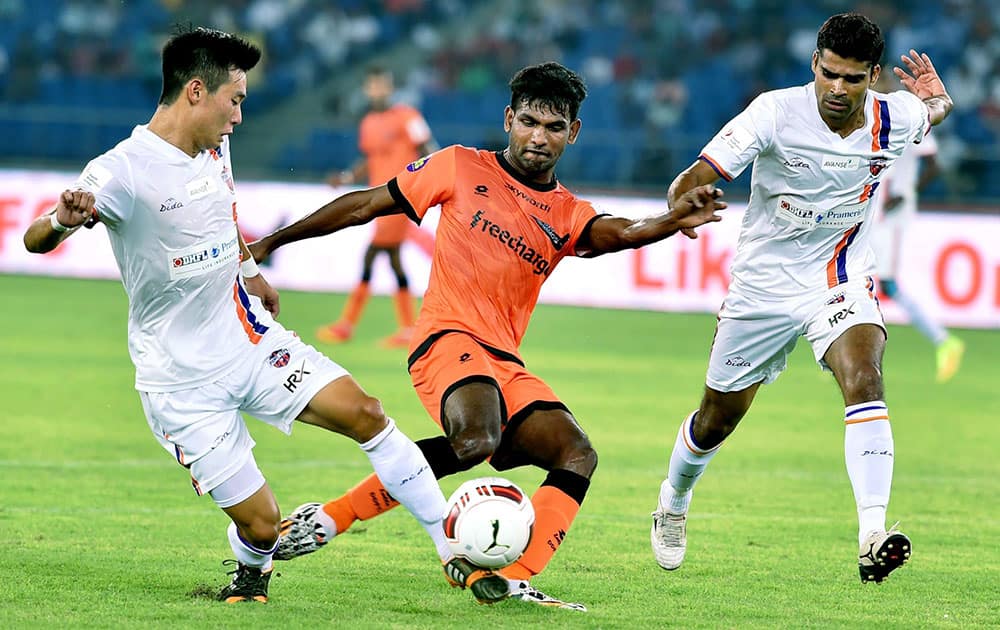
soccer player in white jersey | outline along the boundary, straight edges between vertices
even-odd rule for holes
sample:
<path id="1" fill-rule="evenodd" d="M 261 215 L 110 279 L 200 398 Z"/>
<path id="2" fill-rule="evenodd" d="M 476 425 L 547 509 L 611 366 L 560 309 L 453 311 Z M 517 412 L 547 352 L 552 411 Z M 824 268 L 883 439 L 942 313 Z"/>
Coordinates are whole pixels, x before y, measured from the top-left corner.
<path id="1" fill-rule="evenodd" d="M 312 348 L 273 319 L 278 313 L 278 294 L 260 274 L 237 228 L 237 205 L 228 137 L 242 120 L 241 105 L 247 94 L 247 73 L 262 55 L 258 47 L 230 34 L 202 28 L 180 28 L 163 47 L 163 92 L 149 124 L 136 126 L 131 136 L 89 163 L 75 184 L 62 193 L 56 207 L 30 224 L 24 239 L 29 252 L 47 253 L 86 223 L 98 221 L 105 224 L 129 300 L 128 345 L 136 370 L 135 382 L 150 429 L 164 448 L 189 472 L 196 494 L 208 494 L 231 519 L 227 536 L 236 558 L 232 581 L 218 595 L 222 601 L 266 601 L 280 518 L 279 507 L 253 456 L 253 442 L 240 412 L 245 411 L 288 434 L 295 419 L 356 439 L 389 490 L 429 530 L 443 560 L 450 558 L 440 522 L 446 502 L 422 452 L 385 414 L 379 401 L 365 393 L 346 370 Z"/>
<path id="2" fill-rule="evenodd" d="M 885 168 L 950 112 L 952 103 L 928 56 L 912 51 L 901 58 L 908 70 L 894 69 L 906 89 L 885 95 L 868 90 L 878 77 L 884 41 L 878 26 L 857 13 L 831 16 L 820 29 L 812 59 L 813 83 L 762 93 L 705 146 L 697 161 L 676 177 L 668 189 L 668 203 L 696 186 L 734 178 L 753 162 L 750 196 L 732 266 L 732 283 L 722 306 L 710 356 L 704 393 L 699 407 L 681 422 L 653 518 L 651 541 L 656 561 L 666 570 L 679 568 L 686 550 L 686 518 L 694 484 L 748 409 L 761 384 L 775 381 L 800 335 L 806 337 L 820 366 L 832 372 L 843 394 L 846 462 L 859 516 L 859 568 L 862 581 L 881 581 L 910 556 L 910 540 L 885 524 L 893 465 L 893 444 L 880 367 L 887 335 L 873 289 L 874 258 L 868 242 L 871 195 L 880 184 Z"/>
<path id="3" fill-rule="evenodd" d="M 897 283 L 901 250 L 905 245 L 906 230 L 916 217 L 919 192 L 934 179 L 939 171 L 936 160 L 937 143 L 932 133 L 919 144 L 910 145 L 884 176 L 882 184 L 876 192 L 872 201 L 875 208 L 872 236 L 872 244 L 876 259 L 876 276 L 882 293 L 901 307 L 914 327 L 936 347 L 936 380 L 941 383 L 949 381 L 959 369 L 964 352 L 964 342 L 952 334 L 926 312 L 918 300 L 901 289 Z M 897 88 L 890 74 L 882 72 L 875 86 L 877 91 L 888 92 Z"/>

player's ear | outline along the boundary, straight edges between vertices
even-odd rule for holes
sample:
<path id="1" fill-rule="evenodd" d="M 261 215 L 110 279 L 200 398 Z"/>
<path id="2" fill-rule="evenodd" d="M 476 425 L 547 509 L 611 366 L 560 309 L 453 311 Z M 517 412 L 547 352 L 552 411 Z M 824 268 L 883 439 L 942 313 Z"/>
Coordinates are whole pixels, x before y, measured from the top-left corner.
<path id="1" fill-rule="evenodd" d="M 811 70 L 815 73 L 817 69 L 820 55 L 819 50 L 814 50 L 812 57 L 811 66 Z"/>
<path id="2" fill-rule="evenodd" d="M 878 64 L 876 64 L 872 67 L 869 87 L 874 87 L 880 75 L 881 71 L 881 66 Z"/>
<path id="3" fill-rule="evenodd" d="M 568 144 L 574 144 L 578 136 L 580 130 L 582 126 L 582 121 L 578 118 L 571 123 L 569 127 Z"/>
<path id="4" fill-rule="evenodd" d="M 193 78 L 185 85 L 185 93 L 190 103 L 194 104 L 201 100 L 207 93 L 206 85 L 198 78 Z"/>
<path id="5" fill-rule="evenodd" d="M 505 107 L 504 114 L 504 128 L 505 132 L 509 133 L 512 128 L 514 116 L 514 111 L 509 105 Z"/>

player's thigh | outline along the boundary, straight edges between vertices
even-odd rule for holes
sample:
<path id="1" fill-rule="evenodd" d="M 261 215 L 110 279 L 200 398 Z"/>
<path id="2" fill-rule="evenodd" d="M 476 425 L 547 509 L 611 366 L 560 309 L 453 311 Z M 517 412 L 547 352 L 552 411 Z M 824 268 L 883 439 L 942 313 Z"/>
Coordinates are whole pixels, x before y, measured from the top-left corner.
<path id="1" fill-rule="evenodd" d="M 758 384 L 774 382 L 787 365 L 787 359 L 802 332 L 802 327 L 794 305 L 757 302 L 731 293 L 727 298 L 719 317 L 710 355 L 705 385 L 718 392 L 739 392 Z"/>
<path id="2" fill-rule="evenodd" d="M 192 486 L 198 495 L 206 494 L 237 473 L 252 456 L 252 450 L 255 444 L 238 409 L 239 400 L 217 382 L 199 388 L 174 392 L 140 392 L 140 399 L 151 430 L 162 446 L 189 472 Z"/>
<path id="3" fill-rule="evenodd" d="M 880 366 L 886 332 L 876 293 L 873 278 L 866 277 L 843 284 L 829 290 L 823 297 L 814 313 L 807 322 L 805 336 L 812 347 L 815 359 L 823 369 L 830 369 L 834 366 L 826 360 L 828 356 L 835 361 L 842 374 L 849 365 L 859 361 L 868 365 Z M 860 326 L 866 326 L 860 330 L 852 330 Z"/>
<path id="4" fill-rule="evenodd" d="M 435 340 L 431 346 L 412 362 L 409 369 L 414 389 L 431 418 L 449 435 L 476 428 L 499 432 L 500 427 L 507 419 L 507 406 L 501 395 L 495 367 L 498 361 L 469 335 L 455 332 L 446 334 Z"/>
<path id="5" fill-rule="evenodd" d="M 329 420 L 331 425 L 326 427 L 335 430 L 334 423 L 344 423 L 343 433 L 350 433 L 347 426 L 354 418 L 360 404 L 369 399 L 350 376 L 347 370 L 304 342 L 295 334 L 282 328 L 268 333 L 260 345 L 246 360 L 252 364 L 252 373 L 245 387 L 242 409 L 262 421 L 272 425 L 286 433 L 290 433 L 293 421 L 304 414 L 312 420 L 318 415 Z"/>
<path id="6" fill-rule="evenodd" d="M 515 415 L 505 430 L 501 444 L 491 461 L 495 469 L 502 470 L 524 465 L 534 465 L 547 471 L 556 468 L 572 471 L 589 478 L 597 467 L 597 454 L 586 433 L 563 403 L 539 402 L 525 408 L 523 415 Z"/>

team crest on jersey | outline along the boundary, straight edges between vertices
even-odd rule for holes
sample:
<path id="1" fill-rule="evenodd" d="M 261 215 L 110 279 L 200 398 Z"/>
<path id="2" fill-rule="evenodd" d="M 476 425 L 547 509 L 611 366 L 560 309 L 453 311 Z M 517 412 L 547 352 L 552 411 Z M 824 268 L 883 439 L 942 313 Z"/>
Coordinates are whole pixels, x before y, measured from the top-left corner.
<path id="1" fill-rule="evenodd" d="M 885 158 L 878 157 L 872 158 L 869 162 L 869 168 L 871 175 L 876 177 L 889 165 L 889 161 Z"/>
<path id="2" fill-rule="evenodd" d="M 276 368 L 281 368 L 286 366 L 290 360 L 290 353 L 288 349 L 282 348 L 271 353 L 267 360 L 268 364 Z"/>
<path id="3" fill-rule="evenodd" d="M 406 170 L 410 172 L 415 172 L 419 170 L 424 167 L 429 160 L 431 156 L 426 156 L 415 160 L 417 161 L 412 162 L 406 166 Z"/>

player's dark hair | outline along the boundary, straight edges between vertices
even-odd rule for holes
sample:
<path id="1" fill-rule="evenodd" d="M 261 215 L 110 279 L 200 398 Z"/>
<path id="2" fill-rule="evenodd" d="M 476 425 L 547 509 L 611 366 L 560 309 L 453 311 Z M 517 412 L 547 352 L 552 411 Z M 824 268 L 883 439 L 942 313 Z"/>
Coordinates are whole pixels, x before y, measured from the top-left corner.
<path id="1" fill-rule="evenodd" d="M 565 114 L 572 121 L 576 119 L 581 104 L 587 94 L 585 83 L 579 75 L 556 62 L 548 62 L 523 68 L 514 75 L 509 83 L 511 90 L 511 107 L 516 110 L 519 105 L 539 105 L 547 108 L 556 113 Z"/>
<path id="2" fill-rule="evenodd" d="M 393 72 L 388 67 L 377 64 L 371 64 L 366 67 L 365 72 L 365 77 L 380 76 L 388 76 L 391 80 L 393 77 Z"/>
<path id="3" fill-rule="evenodd" d="M 856 13 L 844 13 L 829 17 L 819 30 L 817 37 L 817 51 L 829 50 L 841 57 L 869 63 L 872 67 L 881 61 L 885 45 L 884 39 L 879 26 L 863 15 Z"/>
<path id="4" fill-rule="evenodd" d="M 259 47 L 237 36 L 217 30 L 187 25 L 176 26 L 172 35 L 163 47 L 162 60 L 163 89 L 158 103 L 169 105 L 176 100 L 184 86 L 192 79 L 197 77 L 203 81 L 208 91 L 212 93 L 229 80 L 231 70 L 240 70 L 247 72 L 257 64 L 262 54 Z"/>

